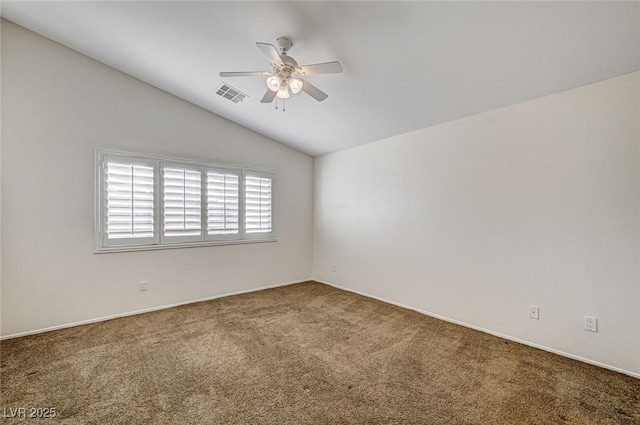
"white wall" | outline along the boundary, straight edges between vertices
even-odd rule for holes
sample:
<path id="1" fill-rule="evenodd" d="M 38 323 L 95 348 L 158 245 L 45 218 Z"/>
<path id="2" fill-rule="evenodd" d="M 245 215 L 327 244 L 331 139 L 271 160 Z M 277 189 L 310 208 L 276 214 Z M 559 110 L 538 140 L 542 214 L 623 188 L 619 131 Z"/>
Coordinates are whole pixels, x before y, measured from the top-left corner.
<path id="1" fill-rule="evenodd" d="M 2 336 L 8 335 L 269 285 L 308 279 L 311 274 L 312 248 L 312 158 L 232 123 L 4 20 L 2 26 L 2 285 Z M 277 171 L 276 205 L 278 242 L 270 243 L 104 254 L 93 254 L 94 178 L 94 151 L 97 147 L 268 168 Z M 142 293 L 138 290 L 139 280 L 150 280 L 150 291 Z"/>
<path id="2" fill-rule="evenodd" d="M 640 376 L 640 73 L 635 73 L 328 155 L 315 158 L 314 278 L 447 318 L 612 367 Z M 583 331 L 583 315 L 598 317 L 598 333 Z M 540 306 L 540 320 L 528 319 L 528 304 Z"/>

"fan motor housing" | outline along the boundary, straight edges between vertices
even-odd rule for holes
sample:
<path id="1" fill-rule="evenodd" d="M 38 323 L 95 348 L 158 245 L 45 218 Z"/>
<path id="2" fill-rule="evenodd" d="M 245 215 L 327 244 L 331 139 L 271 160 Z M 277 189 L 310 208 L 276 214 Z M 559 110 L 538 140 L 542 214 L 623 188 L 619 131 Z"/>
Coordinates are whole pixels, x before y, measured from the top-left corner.
<path id="1" fill-rule="evenodd" d="M 298 66 L 297 62 L 291 57 L 285 54 L 284 54 L 280 56 L 280 57 L 282 61 L 285 65 L 282 69 L 287 69 L 288 71 L 289 67 L 292 73 Z"/>

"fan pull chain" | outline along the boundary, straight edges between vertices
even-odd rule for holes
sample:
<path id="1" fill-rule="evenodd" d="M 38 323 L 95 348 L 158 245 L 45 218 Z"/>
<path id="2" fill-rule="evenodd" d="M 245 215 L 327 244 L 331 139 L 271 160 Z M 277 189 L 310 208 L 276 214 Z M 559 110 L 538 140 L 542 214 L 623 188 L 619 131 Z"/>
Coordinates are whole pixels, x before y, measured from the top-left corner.
<path id="1" fill-rule="evenodd" d="M 286 108 L 285 99 L 282 99 L 282 111 L 285 112 L 286 112 Z M 278 99 L 276 96 L 275 101 L 275 109 L 278 110 Z"/>

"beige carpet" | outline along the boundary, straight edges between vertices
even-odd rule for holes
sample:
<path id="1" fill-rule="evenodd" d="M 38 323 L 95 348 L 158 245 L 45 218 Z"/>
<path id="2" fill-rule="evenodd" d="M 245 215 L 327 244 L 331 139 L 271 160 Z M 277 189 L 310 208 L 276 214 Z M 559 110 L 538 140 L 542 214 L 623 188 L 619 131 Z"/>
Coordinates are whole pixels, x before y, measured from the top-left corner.
<path id="1" fill-rule="evenodd" d="M 1 342 L 1 408 L 32 407 L 56 407 L 56 419 L 3 419 L 7 423 L 110 424 L 550 424 L 640 424 L 640 380 L 501 339 L 317 283 L 309 282 L 89 325 Z"/>

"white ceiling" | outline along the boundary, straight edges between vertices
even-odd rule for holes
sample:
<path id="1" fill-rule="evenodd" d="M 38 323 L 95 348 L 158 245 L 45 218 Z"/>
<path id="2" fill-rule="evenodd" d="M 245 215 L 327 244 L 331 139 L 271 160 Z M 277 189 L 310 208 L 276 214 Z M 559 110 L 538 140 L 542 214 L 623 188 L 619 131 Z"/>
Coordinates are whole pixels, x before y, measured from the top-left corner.
<path id="1" fill-rule="evenodd" d="M 326 2 L 148 2 L 32 2 L 3 0 L 1 16 L 219 115 L 311 155 L 324 154 L 617 76 L 640 69 L 640 3 L 636 2 Z M 251 96 L 237 105 L 214 94 L 223 79 L 218 76 L 219 71 L 270 70 L 268 61 L 255 46 L 256 40 L 274 44 L 278 36 L 289 36 L 295 44 L 289 53 L 301 64 L 339 60 L 345 69 L 342 74 L 308 76 L 308 80 L 330 95 L 320 104 L 302 92 L 288 100 L 286 112 L 274 110 L 274 105 L 259 103 L 267 87 L 260 77 L 227 78 L 223 80 Z"/>

